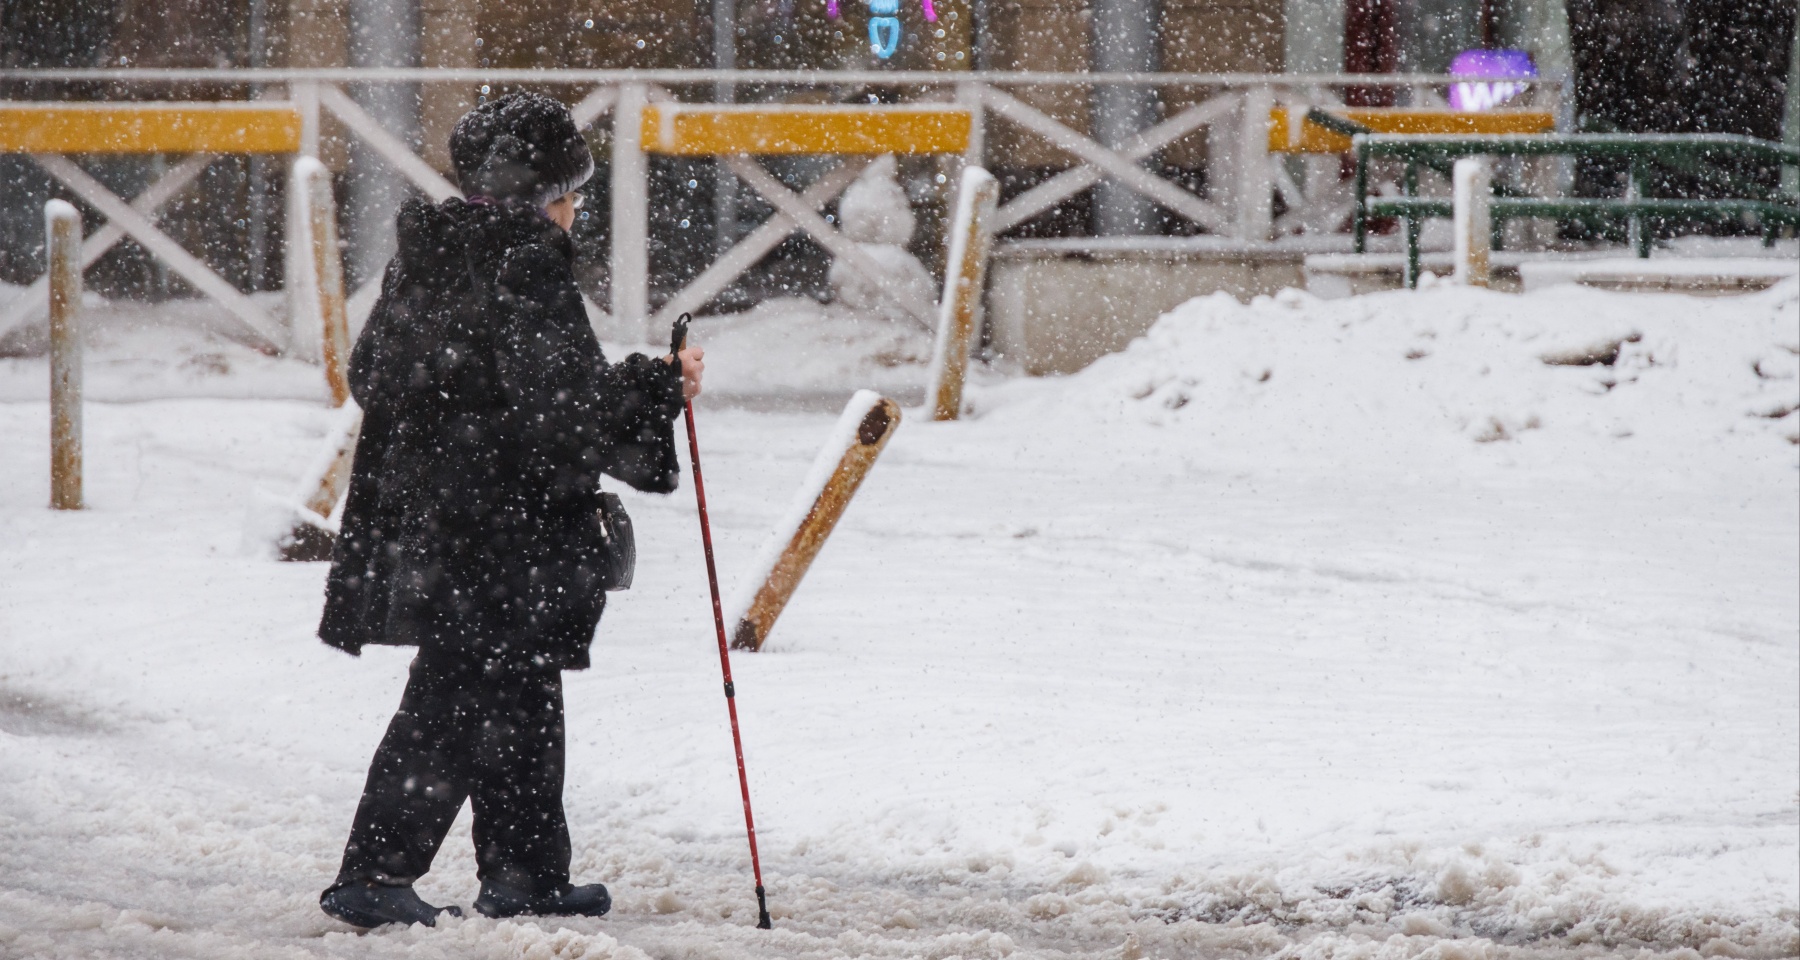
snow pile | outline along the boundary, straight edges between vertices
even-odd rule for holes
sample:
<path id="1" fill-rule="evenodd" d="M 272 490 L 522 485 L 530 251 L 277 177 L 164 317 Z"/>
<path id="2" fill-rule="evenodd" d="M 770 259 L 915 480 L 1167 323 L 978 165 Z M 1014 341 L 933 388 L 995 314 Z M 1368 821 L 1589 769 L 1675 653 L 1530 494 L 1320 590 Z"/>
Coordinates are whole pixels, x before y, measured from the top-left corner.
<path id="1" fill-rule="evenodd" d="M 807 408 L 835 412 L 855 389 L 873 389 L 908 404 L 922 398 L 932 335 L 914 324 L 891 322 L 877 315 L 802 298 L 786 298 L 766 302 L 745 313 L 697 318 L 692 326 L 692 341 L 706 349 L 706 382 L 702 402 Z M 607 346 L 608 357 L 617 357 L 622 347 Z"/>
<path id="2" fill-rule="evenodd" d="M 269 356 L 237 339 L 238 321 L 209 300 L 175 301 L 157 305 L 107 301 L 89 291 L 83 302 L 83 392 L 87 401 L 121 402 L 182 397 L 211 398 L 325 400 L 327 391 L 321 367 L 289 356 Z M 0 403 L 46 399 L 48 390 L 47 337 L 42 316 L 0 337 Z M 252 296 L 269 310 L 283 310 L 280 294 L 256 294 Z"/>
<path id="3" fill-rule="evenodd" d="M 1442 456 L 1453 466 L 1470 457 L 1470 441 L 1568 457 L 1590 447 L 1615 448 L 1624 440 L 1690 454 L 1726 443 L 1748 443 L 1766 455 L 1797 442 L 1795 409 L 1800 401 L 1800 285 L 1790 282 L 1758 295 L 1718 299 L 1616 294 L 1579 288 L 1515 296 L 1452 286 L 1328 301 L 1291 290 L 1244 305 L 1221 293 L 1174 310 L 1122 353 L 1103 359 L 1065 383 L 1005 387 L 986 398 L 985 408 L 1013 407 L 1017 393 L 1034 398 L 1011 416 L 1077 418 L 1162 427 L 1220 457 L 1265 462 L 1272 454 L 1296 462 L 1408 470 Z"/>

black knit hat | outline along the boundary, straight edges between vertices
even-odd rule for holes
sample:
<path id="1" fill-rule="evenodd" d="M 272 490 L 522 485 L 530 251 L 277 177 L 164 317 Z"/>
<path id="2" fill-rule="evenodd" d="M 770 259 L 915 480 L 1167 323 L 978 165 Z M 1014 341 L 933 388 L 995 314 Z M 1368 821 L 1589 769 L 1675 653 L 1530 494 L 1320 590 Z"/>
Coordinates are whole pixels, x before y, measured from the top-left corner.
<path id="1" fill-rule="evenodd" d="M 463 193 L 484 196 L 498 200 L 519 199 L 540 207 L 581 186 L 592 176 L 595 166 L 590 152 L 568 109 L 561 102 L 536 93 L 510 93 L 475 108 L 460 119 L 450 135 L 449 149 Z"/>

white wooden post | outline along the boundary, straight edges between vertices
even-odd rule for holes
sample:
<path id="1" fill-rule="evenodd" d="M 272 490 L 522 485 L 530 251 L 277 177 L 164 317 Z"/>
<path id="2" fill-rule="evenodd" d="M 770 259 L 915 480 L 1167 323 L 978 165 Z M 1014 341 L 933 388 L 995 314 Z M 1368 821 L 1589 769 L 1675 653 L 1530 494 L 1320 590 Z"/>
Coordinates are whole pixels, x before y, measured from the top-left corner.
<path id="1" fill-rule="evenodd" d="M 971 124 L 968 143 L 963 154 L 964 167 L 981 167 L 985 162 L 985 110 L 981 84 L 968 82 L 957 85 L 955 97 L 957 104 L 969 111 Z"/>
<path id="2" fill-rule="evenodd" d="M 81 265 L 82 226 L 79 211 L 66 201 L 52 200 L 45 205 L 49 314 L 51 442 L 51 508 L 64 511 L 83 508 L 82 418 L 82 353 L 80 311 L 82 290 Z"/>
<path id="3" fill-rule="evenodd" d="M 933 419 L 938 421 L 959 419 L 970 347 L 981 324 L 986 271 L 992 246 L 992 229 L 999 196 L 999 182 L 982 167 L 970 166 L 963 171 L 949 241 L 944 289 L 940 303 L 927 400 L 933 405 Z"/>
<path id="4" fill-rule="evenodd" d="M 623 83 L 614 109 L 611 184 L 611 314 L 616 330 L 642 329 L 646 342 L 657 343 L 657 331 L 648 329 L 648 163 L 641 144 L 642 114 L 647 101 L 647 89 L 643 83 Z"/>
<path id="5" fill-rule="evenodd" d="M 1462 285 L 1488 287 L 1490 282 L 1490 260 L 1492 241 L 1491 196 L 1491 160 L 1486 157 L 1468 157 L 1456 160 L 1453 168 L 1454 282 Z"/>
<path id="6" fill-rule="evenodd" d="M 314 82 L 295 82 L 290 89 L 290 95 L 301 116 L 301 139 L 299 151 L 303 155 L 315 157 L 319 155 L 321 135 L 320 126 L 320 108 L 319 85 Z"/>
<path id="7" fill-rule="evenodd" d="M 1238 235 L 1240 240 L 1262 243 L 1270 238 L 1273 216 L 1272 198 L 1273 180 L 1269 157 L 1268 142 L 1270 115 L 1274 101 L 1272 89 L 1263 85 L 1249 87 L 1244 96 L 1235 159 L 1238 165 L 1235 194 Z"/>
<path id="8" fill-rule="evenodd" d="M 301 515 L 302 521 L 335 534 L 328 522 L 347 490 L 362 418 L 361 410 L 348 404 L 337 412 L 321 446 L 319 454 L 298 486 L 294 499 L 305 507 L 313 516 Z M 320 520 L 327 522 L 321 527 Z"/>
<path id="9" fill-rule="evenodd" d="M 290 166 L 284 200 L 283 292 L 285 300 L 289 353 L 301 359 L 310 360 L 319 357 L 319 345 L 313 342 L 311 332 L 318 329 L 311 321 L 318 316 L 316 304 L 309 298 L 313 289 L 310 226 L 304 201 L 305 178 L 301 172 L 301 163 L 314 158 L 303 154 Z"/>

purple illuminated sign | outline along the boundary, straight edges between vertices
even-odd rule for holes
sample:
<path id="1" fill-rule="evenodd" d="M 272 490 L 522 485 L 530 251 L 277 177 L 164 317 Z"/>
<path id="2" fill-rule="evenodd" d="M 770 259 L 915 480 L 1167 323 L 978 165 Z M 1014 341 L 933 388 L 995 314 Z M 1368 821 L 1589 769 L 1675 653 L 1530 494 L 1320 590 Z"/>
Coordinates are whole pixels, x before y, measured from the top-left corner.
<path id="1" fill-rule="evenodd" d="M 1458 82 L 1451 85 L 1449 102 L 1452 109 L 1460 111 L 1485 111 L 1502 105 L 1524 91 L 1528 85 L 1523 81 L 1539 76 L 1529 53 L 1518 50 L 1480 50 L 1465 50 L 1453 59 L 1449 71 L 1453 76 L 1516 77 L 1518 81 L 1480 81 Z"/>

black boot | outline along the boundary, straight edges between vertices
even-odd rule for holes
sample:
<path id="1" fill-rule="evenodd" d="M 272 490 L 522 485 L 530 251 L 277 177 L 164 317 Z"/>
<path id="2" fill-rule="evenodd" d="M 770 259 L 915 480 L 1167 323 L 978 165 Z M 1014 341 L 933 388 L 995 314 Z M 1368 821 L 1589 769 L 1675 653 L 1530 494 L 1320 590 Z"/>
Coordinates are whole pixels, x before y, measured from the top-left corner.
<path id="1" fill-rule="evenodd" d="M 372 928 L 391 923 L 435 925 L 437 916 L 442 912 L 458 918 L 463 914 L 456 906 L 435 907 L 422 900 L 410 885 L 395 886 L 366 882 L 355 882 L 330 888 L 321 895 L 320 906 L 326 914 L 351 925 L 364 928 Z"/>
<path id="2" fill-rule="evenodd" d="M 489 918 L 502 918 L 524 914 L 554 916 L 578 916 L 601 917 L 609 911 L 611 902 L 607 889 L 601 884 L 574 886 L 566 884 L 549 893 L 532 896 L 518 888 L 492 881 L 484 881 L 479 896 L 474 904 L 476 910 Z"/>

